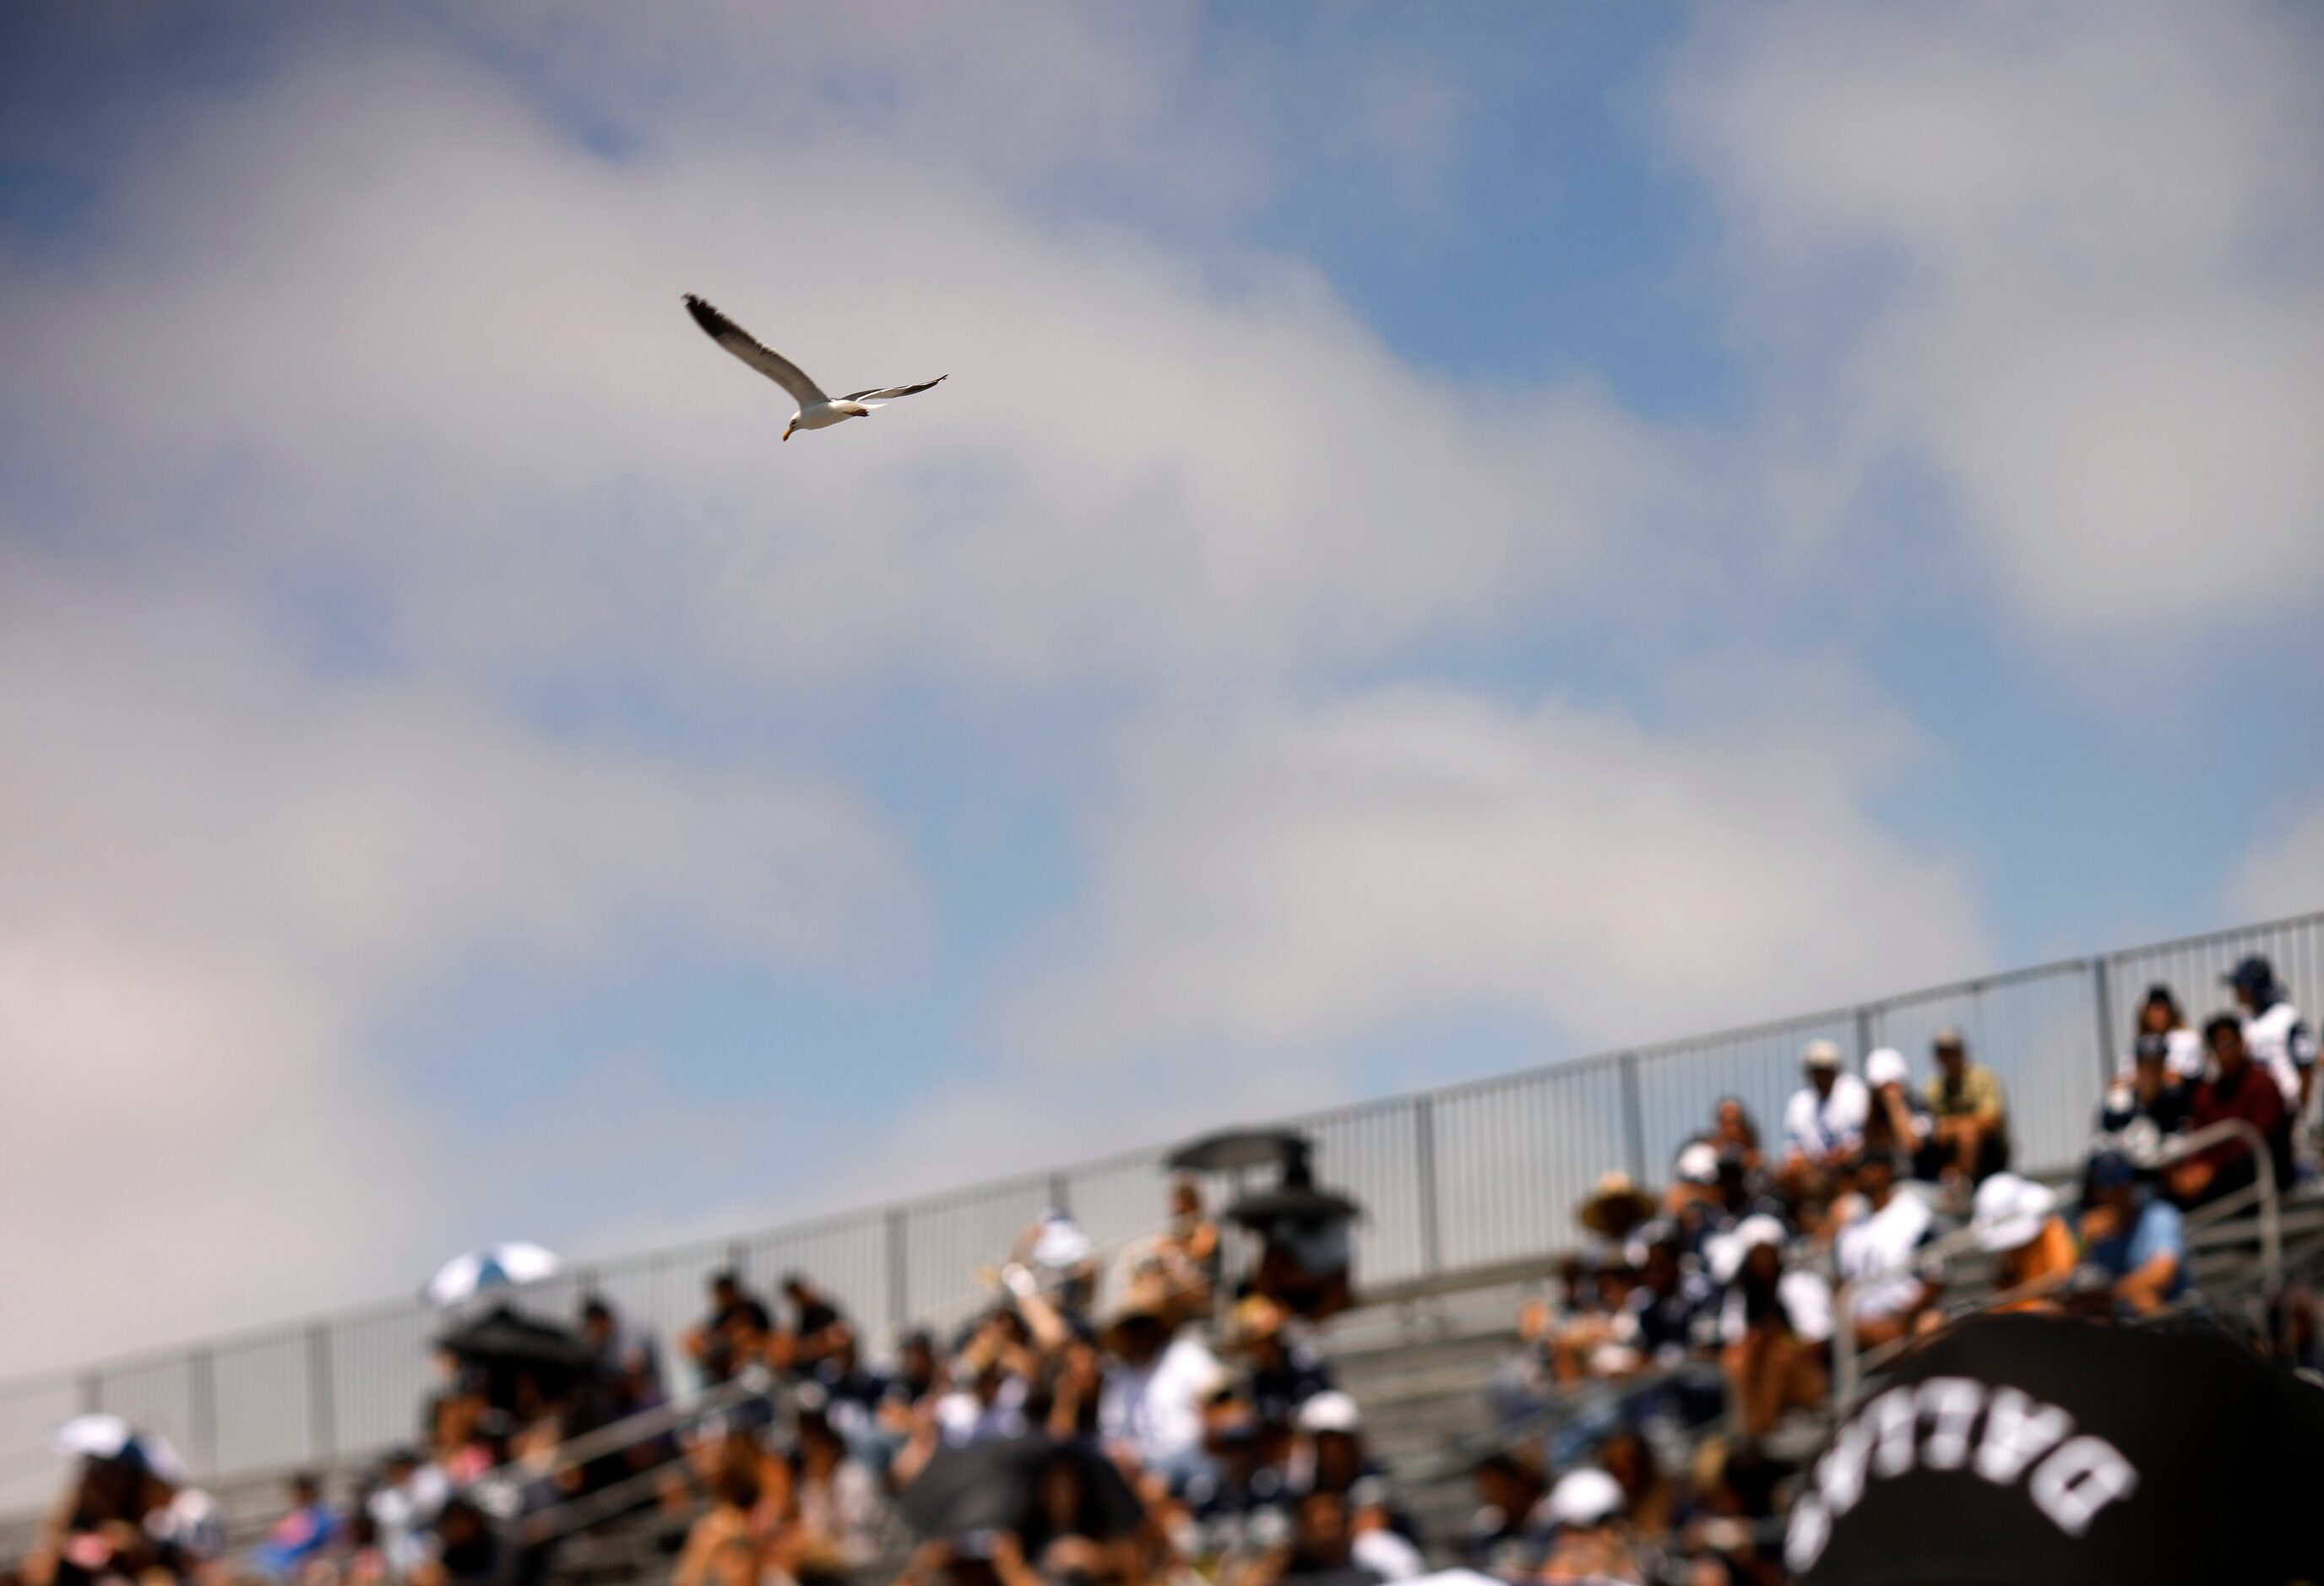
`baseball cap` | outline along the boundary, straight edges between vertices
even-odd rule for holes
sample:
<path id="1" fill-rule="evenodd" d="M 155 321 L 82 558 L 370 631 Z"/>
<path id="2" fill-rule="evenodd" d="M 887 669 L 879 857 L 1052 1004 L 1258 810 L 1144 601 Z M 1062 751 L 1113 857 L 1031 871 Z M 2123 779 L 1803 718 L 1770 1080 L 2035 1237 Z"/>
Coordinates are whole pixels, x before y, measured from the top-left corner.
<path id="1" fill-rule="evenodd" d="M 1807 1043 L 1802 1052 L 1802 1062 L 1807 1068 L 1837 1070 L 1841 1065 L 1840 1049 L 1835 1042 L 1826 1038 L 1817 1038 Z"/>
<path id="2" fill-rule="evenodd" d="M 2237 989 L 2256 992 L 2273 985 L 2274 973 L 2269 959 L 2258 954 L 2250 954 L 2242 959 L 2230 973 L 2223 977 L 2224 982 Z"/>
<path id="3" fill-rule="evenodd" d="M 1931 1043 L 1932 1051 L 1955 1050 L 1966 1049 L 1965 1037 L 1958 1027 L 1947 1025 L 1937 1029 L 1932 1036 Z"/>
<path id="4" fill-rule="evenodd" d="M 2135 1169 L 2130 1157 L 2121 1150 L 2108 1147 L 2094 1151 L 2089 1159 L 2086 1171 L 2088 1185 L 2094 1190 L 2119 1187 L 2135 1182 Z"/>
<path id="5" fill-rule="evenodd" d="M 1626 1500 L 1621 1486 L 1605 1471 L 1591 1466 L 1574 1469 L 1560 1479 L 1549 1496 L 1551 1519 L 1559 1525 L 1587 1527 L 1602 1524 L 1622 1512 Z"/>
<path id="6" fill-rule="evenodd" d="M 1697 1185 L 1707 1185 L 1717 1182 L 1720 1153 L 1709 1141 L 1694 1141 L 1680 1151 L 1674 1162 L 1674 1176 L 1683 1183 Z"/>
<path id="7" fill-rule="evenodd" d="M 1299 1429 L 1311 1434 L 1334 1433 L 1353 1434 L 1360 1425 L 1360 1413 L 1354 1400 L 1345 1392 L 1333 1389 L 1317 1393 L 1306 1400 L 1298 1412 Z"/>
<path id="8" fill-rule="evenodd" d="M 1998 1254 L 2019 1249 L 2039 1236 L 2057 1201 L 2051 1189 L 2013 1174 L 1997 1172 L 1976 1190 L 1972 1224 L 1978 1247 L 1988 1253 Z"/>
<path id="9" fill-rule="evenodd" d="M 1786 1237 L 1783 1224 L 1775 1217 L 1760 1213 L 1741 1220 L 1731 1232 L 1718 1241 L 1711 1255 L 1713 1279 L 1721 1284 L 1730 1283 L 1751 1250 L 1762 1245 L 1782 1246 Z"/>
<path id="10" fill-rule="evenodd" d="M 1870 1053 L 1865 1060 L 1864 1076 L 1867 1083 L 1875 1088 L 1890 1083 L 1903 1083 L 1907 1081 L 1909 1073 L 1906 1061 L 1901 1052 L 1890 1047 L 1881 1047 Z"/>

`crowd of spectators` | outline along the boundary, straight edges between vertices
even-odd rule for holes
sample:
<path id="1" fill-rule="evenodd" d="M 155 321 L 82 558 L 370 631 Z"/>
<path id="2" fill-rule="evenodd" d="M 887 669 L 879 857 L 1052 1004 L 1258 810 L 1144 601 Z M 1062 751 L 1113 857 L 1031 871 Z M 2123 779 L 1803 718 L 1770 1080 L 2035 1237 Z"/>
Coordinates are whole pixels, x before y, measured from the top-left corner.
<path id="1" fill-rule="evenodd" d="M 20 1574 L 21 1586 L 264 1582 L 302 1586 L 528 1586 L 552 1559 L 551 1530 L 529 1526 L 589 1498 L 673 1527 L 675 1586 L 817 1586 L 900 1563 L 905 1586 L 1132 1586 L 1195 1574 L 1220 1586 L 1400 1581 L 1424 1572 L 1424 1539 L 1317 1344 L 1316 1324 L 1355 1302 L 1345 1204 L 1312 1186 L 1302 1151 L 1288 1160 L 1277 1216 L 1246 1219 L 1258 1240 L 1231 1286 L 1223 1232 L 1190 1180 L 1175 1184 L 1162 1231 L 1122 1251 L 1102 1250 L 1064 1210 L 1045 1213 L 987 1273 L 989 1301 L 956 1327 L 910 1332 L 875 1364 L 855 1318 L 807 1275 L 791 1274 L 762 1298 L 739 1271 L 713 1277 L 701 1319 L 662 1350 L 603 1297 L 587 1298 L 567 1331 L 500 1314 L 497 1333 L 447 1349 L 415 1444 L 386 1455 L 335 1503 L 314 1477 L 293 1479 L 284 1513 L 255 1546 L 228 1554 L 217 1509 L 150 1446 L 86 1460 Z M 1685 1581 L 1690 1586 L 1757 1586 L 1779 1581 L 1778 1508 L 1831 1394 L 1837 1341 L 1876 1353 L 1941 1326 L 1957 1303 L 1924 1256 L 1940 1239 L 1981 1253 L 2000 1305 L 2146 1314 L 2190 1301 L 2186 1215 L 2300 1172 L 2301 1125 L 2313 1103 L 2315 1042 L 2263 960 L 2230 977 L 2240 1006 L 2191 1030 L 2168 988 L 2154 987 L 2101 1106 L 2081 1183 L 2062 1193 L 2016 1175 L 2006 1090 L 1957 1029 L 1937 1031 L 1921 1073 L 1895 1048 L 1869 1051 L 1855 1073 L 1835 1043 L 1813 1040 L 1772 1138 L 1738 1097 L 1720 1098 L 1658 1192 L 1609 1174 L 1577 1210 L 1580 1241 L 1519 1321 L 1523 1347 L 1494 1380 L 1497 1434 L 1472 1471 L 1480 1505 L 1464 1536 L 1434 1541 L 1508 1581 Z M 2225 1119 L 2250 1123 L 2264 1148 L 2236 1137 L 2182 1151 L 2172 1141 Z"/>
<path id="2" fill-rule="evenodd" d="M 1898 1049 L 1873 1049 L 1853 1074 L 1836 1042 L 1811 1040 L 1801 1053 L 1803 1081 L 1767 1140 L 1740 1099 L 1721 1098 L 1704 1130 L 1678 1151 L 1661 1195 L 1609 1174 L 1577 1210 L 1580 1246 L 1519 1321 L 1524 1347 L 1495 1378 L 1493 1406 L 1508 1434 L 1474 1473 L 1480 1505 L 1467 1545 L 1471 1564 L 1510 1580 L 1684 1581 L 1692 1586 L 1736 1586 L 1784 1580 L 1775 1539 L 1784 1479 L 1819 1434 L 1831 1388 L 1839 1329 L 1864 1360 L 1938 1329 L 1967 1302 L 1949 1295 L 1930 1253 L 1940 1240 L 1990 1269 L 1980 1306 L 2143 1316 L 2193 1300 L 2185 1219 L 2249 1208 L 2259 1176 L 2292 1186 L 2314 1103 L 2315 1039 L 2265 960 L 2249 958 L 2227 978 L 2237 1004 L 2190 1029 L 2170 987 L 2153 986 L 2139 1010 L 2135 1044 L 2105 1089 L 2080 1184 L 2059 1190 L 2016 1175 L 2006 1089 L 1957 1028 L 1934 1033 L 1922 1075 Z M 2257 1153 L 2239 1133 L 2188 1149 L 2183 1139 L 2227 1119 L 2250 1123 L 2265 1147 Z"/>

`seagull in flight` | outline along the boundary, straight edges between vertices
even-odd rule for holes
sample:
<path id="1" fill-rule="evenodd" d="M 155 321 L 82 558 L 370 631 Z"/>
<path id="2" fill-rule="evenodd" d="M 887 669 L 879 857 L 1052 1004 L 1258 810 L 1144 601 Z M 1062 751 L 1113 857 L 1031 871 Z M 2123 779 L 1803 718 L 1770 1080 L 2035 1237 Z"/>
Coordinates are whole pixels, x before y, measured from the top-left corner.
<path id="1" fill-rule="evenodd" d="M 864 417 L 890 400 L 929 390 L 947 376 L 920 383 L 854 392 L 839 398 L 829 397 L 796 364 L 761 344 L 703 298 L 688 292 L 684 299 L 688 312 L 706 333 L 734 356 L 783 387 L 798 404 L 781 438 L 787 442 L 793 431 L 827 428 L 851 418 Z"/>

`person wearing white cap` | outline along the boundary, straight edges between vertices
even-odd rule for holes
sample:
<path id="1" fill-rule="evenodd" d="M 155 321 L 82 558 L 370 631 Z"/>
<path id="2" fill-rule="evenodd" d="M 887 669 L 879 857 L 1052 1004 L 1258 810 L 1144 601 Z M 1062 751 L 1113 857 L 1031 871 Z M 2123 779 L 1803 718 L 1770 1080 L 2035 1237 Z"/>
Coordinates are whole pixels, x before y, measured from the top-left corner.
<path id="1" fill-rule="evenodd" d="M 1715 1246 L 1711 1253 L 1712 1277 L 1727 1289 L 1720 1317 L 1721 1362 L 1745 1435 L 1766 1435 L 1789 1409 L 1810 1409 L 1822 1403 L 1829 1385 L 1822 1355 L 1832 1333 L 1832 1300 L 1829 1284 L 1810 1270 L 1785 1268 L 1782 1254 L 1787 1233 L 1776 1218 L 1763 1214 L 1747 1218 Z"/>
<path id="2" fill-rule="evenodd" d="M 2071 1277 L 2078 1261 L 2078 1249 L 2071 1231 L 2056 1212 L 2057 1195 L 2049 1187 L 2005 1171 L 1990 1176 L 1976 1190 L 1972 1226 L 1979 1248 L 1997 1257 L 1995 1291 L 2015 1296 L 1995 1310 L 2055 1310 L 2056 1294 Z"/>
<path id="3" fill-rule="evenodd" d="M 1786 1179 L 1797 1180 L 1810 1170 L 1839 1167 L 1859 1148 L 1869 1111 L 1869 1093 L 1862 1081 L 1843 1072 L 1840 1047 L 1832 1040 L 1820 1038 L 1807 1042 L 1801 1056 L 1807 1083 L 1791 1098 L 1784 1113 L 1785 1153 L 1782 1172 Z"/>
<path id="4" fill-rule="evenodd" d="M 1301 1436 L 1293 1450 L 1285 1476 L 1289 1488 L 1304 1498 L 1320 1494 L 1341 1499 L 1351 1535 L 1351 1562 L 1391 1581 L 1424 1573 L 1424 1559 L 1399 1526 L 1387 1474 L 1365 1452 L 1360 1408 L 1353 1398 L 1338 1389 L 1327 1389 L 1308 1398 L 1297 1412 L 1296 1425 Z"/>
<path id="5" fill-rule="evenodd" d="M 1553 1488 L 1547 1501 L 1552 1519 L 1558 1527 L 1557 1539 L 1536 1580 L 1552 1582 L 1591 1583 L 1642 1582 L 1646 1577 L 1621 1526 L 1627 1499 L 1619 1484 L 1608 1471 L 1592 1466 L 1569 1471 Z"/>
<path id="6" fill-rule="evenodd" d="M 1900 1050 L 1884 1047 L 1867 1055 L 1863 1076 L 1872 1097 L 1864 1134 L 1866 1149 L 1893 1151 L 1911 1163 L 1916 1176 L 1933 1176 L 1933 1173 L 1923 1173 L 1923 1164 L 1933 1130 L 1933 1120 L 1924 1105 L 1910 1090 L 1908 1064 Z"/>

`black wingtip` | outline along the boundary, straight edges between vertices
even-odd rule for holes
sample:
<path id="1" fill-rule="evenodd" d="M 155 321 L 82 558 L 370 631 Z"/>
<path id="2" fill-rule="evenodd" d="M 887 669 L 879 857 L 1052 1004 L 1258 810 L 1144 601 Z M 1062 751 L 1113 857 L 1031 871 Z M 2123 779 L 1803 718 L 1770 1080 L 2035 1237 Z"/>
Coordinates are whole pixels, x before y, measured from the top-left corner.
<path id="1" fill-rule="evenodd" d="M 721 312 L 698 295 L 690 292 L 684 295 L 684 300 L 688 312 L 700 327 L 715 337 L 731 324 Z"/>

